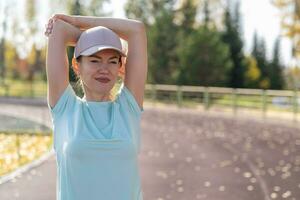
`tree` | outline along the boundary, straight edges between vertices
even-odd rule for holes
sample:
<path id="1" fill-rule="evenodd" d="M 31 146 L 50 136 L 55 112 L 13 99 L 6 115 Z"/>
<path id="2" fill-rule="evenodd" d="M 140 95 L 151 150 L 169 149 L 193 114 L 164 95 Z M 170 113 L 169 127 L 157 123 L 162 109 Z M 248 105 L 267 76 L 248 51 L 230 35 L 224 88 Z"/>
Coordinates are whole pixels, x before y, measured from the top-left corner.
<path id="1" fill-rule="evenodd" d="M 193 31 L 194 31 L 197 11 L 197 5 L 196 5 L 194 0 L 183 0 L 185 1 L 180 1 L 182 2 L 180 7 L 176 10 L 176 15 L 177 25 L 179 25 L 181 30 L 185 36 Z"/>
<path id="2" fill-rule="evenodd" d="M 42 52 L 44 50 L 40 49 L 37 49 L 36 45 L 34 44 L 27 58 L 29 66 L 30 66 L 29 71 L 29 76 L 36 75 L 36 73 L 40 73 L 38 74 L 42 75 L 44 67 L 43 68 L 43 63 L 45 59 L 45 57 L 43 57 Z M 31 76 L 29 80 L 31 80 L 34 78 L 32 77 Z"/>
<path id="3" fill-rule="evenodd" d="M 1 84 L 4 84 L 5 81 L 6 69 L 5 53 L 6 49 L 5 50 L 6 43 L 6 39 L 7 23 L 8 5 L 5 5 L 5 9 L 4 18 L 1 25 L 2 26 L 3 34 L 3 35 L 0 41 L 0 70 Z"/>
<path id="4" fill-rule="evenodd" d="M 232 67 L 232 63 L 230 57 L 230 52 L 228 46 L 221 40 L 221 36 L 219 32 L 215 30 L 211 30 L 204 26 L 201 26 L 187 38 L 186 37 L 186 42 L 184 47 L 180 49 L 180 63 L 185 71 L 185 76 L 183 80 L 182 84 L 186 85 L 217 86 L 223 86 L 228 84 L 228 75 Z"/>
<path id="5" fill-rule="evenodd" d="M 104 4 L 110 2 L 110 0 L 91 0 L 87 1 L 83 1 L 87 3 L 85 10 L 87 11 L 85 11 L 88 15 L 97 16 L 108 16 L 113 14 L 110 12 L 106 12 L 104 9 Z"/>
<path id="6" fill-rule="evenodd" d="M 200 19 L 200 24 L 204 24 L 209 27 L 212 28 L 222 28 L 223 26 L 222 16 L 224 16 L 224 9 L 222 8 L 226 7 L 226 0 L 196 0 L 197 4 L 198 4 L 197 9 L 198 10 L 197 15 L 196 17 Z"/>
<path id="7" fill-rule="evenodd" d="M 174 14 L 172 11 L 166 11 L 163 15 L 157 17 L 155 24 L 149 29 L 149 40 L 151 41 L 149 45 L 149 66 L 151 77 L 150 81 L 154 83 L 165 84 L 175 84 L 175 79 L 176 74 L 175 73 L 178 68 L 178 65 L 176 51 L 177 42 L 176 40 L 177 28 L 173 22 Z M 169 33 L 173 33 L 172 35 Z"/>
<path id="8" fill-rule="evenodd" d="M 27 36 L 29 37 L 30 35 L 33 39 L 34 38 L 37 32 L 37 27 L 36 15 L 37 13 L 36 2 L 37 4 L 36 0 L 27 0 L 26 5 L 26 16 L 27 26 L 29 31 Z M 30 59 L 34 60 L 29 64 L 29 70 L 27 78 L 27 80 L 32 81 L 34 80 L 34 72 L 35 72 L 37 67 L 40 67 L 34 64 L 37 63 L 38 63 L 40 59 L 39 54 L 34 54 L 33 53 L 34 57 Z M 35 48 L 36 46 L 31 44 L 29 45 Z M 33 41 L 27 41 L 27 43 L 31 42 Z M 35 49 L 34 49 L 34 51 L 39 51 Z"/>
<path id="9" fill-rule="evenodd" d="M 290 67 L 286 69 L 285 78 L 286 83 L 288 88 L 293 90 L 297 89 L 298 91 L 300 88 L 300 68 L 298 67 Z"/>
<path id="10" fill-rule="evenodd" d="M 157 19 L 157 17 L 160 17 L 165 14 L 166 11 L 169 11 L 174 10 L 174 5 L 176 2 L 176 0 L 154 0 L 150 1 L 144 0 L 128 0 L 125 5 L 124 7 L 126 16 L 129 18 L 140 20 L 144 23 L 147 27 L 154 24 Z"/>
<path id="11" fill-rule="evenodd" d="M 261 74 L 259 84 L 259 88 L 266 89 L 268 89 L 270 86 L 270 72 L 268 62 L 266 56 L 266 51 L 265 42 L 263 38 L 258 38 L 256 31 L 254 34 L 253 41 L 253 45 L 251 54 L 255 59 L 257 61 L 257 65 L 260 70 Z"/>
<path id="12" fill-rule="evenodd" d="M 255 58 L 254 58 L 250 55 L 245 58 L 246 60 L 246 64 L 247 68 L 245 72 L 245 76 L 244 78 L 245 82 L 245 87 L 248 88 L 258 88 L 259 86 L 259 81 L 261 74 L 259 67 L 257 66 L 257 62 Z"/>
<path id="13" fill-rule="evenodd" d="M 177 45 L 176 37 L 177 35 L 177 27 L 174 21 L 175 13 L 174 8 L 175 0 L 157 0 L 153 1 L 135 0 L 128 0 L 125 6 L 125 9 L 127 17 L 135 19 L 141 20 L 145 23 L 147 32 L 148 42 L 148 50 L 149 70 L 147 80 L 148 82 L 153 83 L 168 84 L 175 83 L 175 79 L 176 71 L 178 67 L 175 49 Z"/>
<path id="14" fill-rule="evenodd" d="M 143 22 L 146 26 L 147 27 L 154 23 L 153 14 L 151 10 L 151 2 L 146 0 L 128 0 L 124 7 L 126 16 L 129 18 L 139 20 Z"/>
<path id="15" fill-rule="evenodd" d="M 6 74 L 7 76 L 11 76 L 13 78 L 19 78 L 20 74 L 18 70 L 18 66 L 16 61 L 17 61 L 19 57 L 18 58 L 17 50 L 13 43 L 9 41 L 7 41 L 5 45 L 5 54 L 6 72 L 7 72 Z"/>
<path id="16" fill-rule="evenodd" d="M 186 0 L 181 2 L 181 6 L 176 10 L 176 15 L 178 28 L 177 39 L 178 42 L 176 50 L 180 64 L 179 68 L 175 74 L 177 80 L 176 83 L 180 85 L 189 83 L 188 70 L 186 69 L 185 62 L 183 62 L 183 57 L 182 53 L 186 48 L 186 40 L 194 31 L 195 33 L 195 26 L 197 10 L 197 6 L 193 0 Z M 180 20 L 177 19 L 179 18 Z"/>
<path id="17" fill-rule="evenodd" d="M 275 42 L 273 53 L 273 57 L 269 67 L 270 69 L 270 81 L 271 89 L 283 89 L 284 87 L 284 80 L 283 73 L 284 67 L 281 63 L 280 58 L 281 58 L 280 51 L 280 40 L 278 37 Z"/>
<path id="18" fill-rule="evenodd" d="M 243 88 L 245 85 L 244 75 L 246 68 L 244 55 L 243 50 L 243 46 L 244 46 L 241 34 L 241 26 L 239 10 L 239 4 L 238 2 L 235 6 L 234 14 L 232 13 L 230 8 L 230 4 L 227 5 L 225 12 L 224 21 L 225 29 L 222 35 L 222 38 L 225 43 L 229 46 L 230 50 L 230 56 L 233 63 L 233 67 L 232 68 L 229 77 L 230 75 L 229 87 L 238 88 Z"/>

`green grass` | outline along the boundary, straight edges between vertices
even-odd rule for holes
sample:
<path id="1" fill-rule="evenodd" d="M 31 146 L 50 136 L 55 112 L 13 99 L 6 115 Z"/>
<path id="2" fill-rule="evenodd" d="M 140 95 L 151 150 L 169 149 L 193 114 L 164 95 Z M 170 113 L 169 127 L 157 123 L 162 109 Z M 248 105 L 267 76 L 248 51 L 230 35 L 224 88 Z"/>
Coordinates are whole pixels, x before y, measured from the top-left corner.
<path id="1" fill-rule="evenodd" d="M 32 82 L 20 80 L 6 80 L 6 86 L 1 85 L 0 88 L 0 96 L 6 96 L 25 97 L 41 97 L 46 96 L 47 92 L 47 87 L 46 82 L 42 81 L 36 81 Z"/>

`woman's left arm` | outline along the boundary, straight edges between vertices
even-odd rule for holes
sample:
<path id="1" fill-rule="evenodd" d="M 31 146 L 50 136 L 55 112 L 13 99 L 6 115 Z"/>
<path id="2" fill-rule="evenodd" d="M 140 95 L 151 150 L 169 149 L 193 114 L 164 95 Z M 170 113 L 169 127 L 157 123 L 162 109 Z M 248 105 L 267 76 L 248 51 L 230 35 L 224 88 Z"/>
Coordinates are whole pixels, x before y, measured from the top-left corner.
<path id="1" fill-rule="evenodd" d="M 145 27 L 143 23 L 139 21 L 130 19 L 117 18 L 105 17 L 83 16 L 79 16 L 75 15 L 71 16 L 62 14 L 57 14 L 53 16 L 66 21 L 84 30 L 97 26 L 104 26 L 112 30 L 117 33 L 120 37 L 128 42 L 128 51 L 126 60 L 125 71 L 125 77 L 124 84 L 131 92 L 134 96 L 140 107 L 143 108 L 143 102 L 145 85 L 147 77 L 148 66 L 147 57 L 147 37 Z"/>

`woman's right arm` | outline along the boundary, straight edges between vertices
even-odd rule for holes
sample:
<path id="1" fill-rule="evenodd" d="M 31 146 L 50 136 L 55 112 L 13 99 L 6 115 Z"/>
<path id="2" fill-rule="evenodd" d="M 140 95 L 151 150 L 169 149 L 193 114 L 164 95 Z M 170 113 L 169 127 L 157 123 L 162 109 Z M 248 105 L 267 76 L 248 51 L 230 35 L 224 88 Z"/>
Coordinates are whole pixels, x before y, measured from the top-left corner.
<path id="1" fill-rule="evenodd" d="M 50 19 L 49 22 L 48 27 L 50 27 L 50 32 L 52 32 L 48 35 L 48 42 L 46 62 L 47 83 L 48 87 L 47 89 L 48 93 L 48 99 L 49 105 L 53 108 L 68 85 L 69 83 L 69 73 L 68 69 L 69 63 L 68 61 L 66 47 L 75 45 L 82 31 L 76 27 L 68 23 L 58 19 L 54 21 Z"/>

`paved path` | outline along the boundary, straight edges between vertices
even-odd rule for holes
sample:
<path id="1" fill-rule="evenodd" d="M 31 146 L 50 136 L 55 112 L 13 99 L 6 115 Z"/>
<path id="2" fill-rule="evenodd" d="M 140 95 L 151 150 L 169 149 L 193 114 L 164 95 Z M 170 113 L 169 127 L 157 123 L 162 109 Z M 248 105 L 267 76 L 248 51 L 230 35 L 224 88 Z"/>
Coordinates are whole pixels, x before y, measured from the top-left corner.
<path id="1" fill-rule="evenodd" d="M 228 117 L 218 114 L 207 114 L 185 109 L 179 110 L 171 108 L 165 109 L 159 109 L 145 106 L 145 111 L 142 117 L 142 151 L 139 158 L 144 200 L 196 200 L 200 199 L 219 200 L 242 200 L 300 199 L 300 129 L 275 122 L 262 122 L 249 119 Z M 55 163 L 55 157 L 51 158 L 38 167 L 30 170 L 12 181 L 0 185 L 0 200 L 7 200 L 21 199 L 26 200 L 55 200 L 55 178 L 56 174 Z M 48 118 L 47 108 L 33 108 L 29 106 L 9 107 L 7 104 L 5 110 L 0 103 L 1 111 L 9 113 L 9 109 L 18 110 L 19 117 L 30 109 L 31 115 L 44 116 L 42 121 Z"/>

